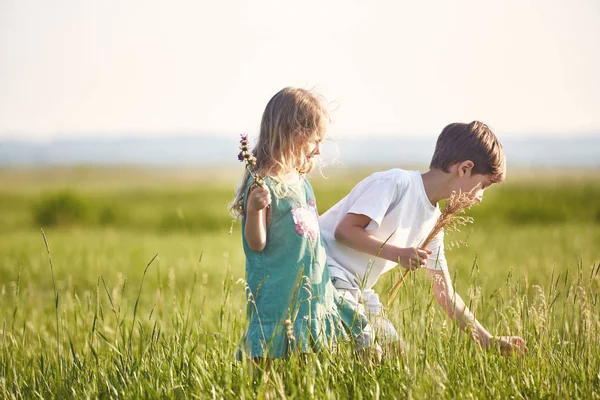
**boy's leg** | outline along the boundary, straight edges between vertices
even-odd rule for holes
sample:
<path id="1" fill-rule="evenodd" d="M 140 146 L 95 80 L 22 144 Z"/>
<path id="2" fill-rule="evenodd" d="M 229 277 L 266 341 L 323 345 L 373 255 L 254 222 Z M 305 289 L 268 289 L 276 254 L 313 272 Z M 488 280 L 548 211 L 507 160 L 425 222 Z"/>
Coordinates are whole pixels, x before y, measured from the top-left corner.
<path id="1" fill-rule="evenodd" d="M 359 287 L 342 278 L 332 277 L 331 280 L 332 284 L 340 295 L 343 301 L 352 307 L 356 312 L 367 320 L 369 319 L 366 310 L 362 293 Z M 370 346 L 374 341 L 374 334 L 370 325 L 365 329 L 363 329 L 361 337 L 356 338 L 359 349 L 364 349 Z"/>
<path id="2" fill-rule="evenodd" d="M 363 292 L 364 303 L 367 310 L 368 317 L 373 327 L 376 337 L 376 341 L 380 343 L 386 353 L 395 356 L 399 355 L 405 358 L 405 347 L 404 343 L 400 337 L 392 323 L 385 314 L 384 308 L 379 299 L 378 295 L 373 290 L 369 289 Z"/>
<path id="3" fill-rule="evenodd" d="M 361 290 L 353 285 L 349 282 L 341 278 L 333 277 L 331 281 L 333 285 L 340 294 L 344 300 L 356 308 L 357 312 L 365 315 L 365 310 L 363 298 Z"/>

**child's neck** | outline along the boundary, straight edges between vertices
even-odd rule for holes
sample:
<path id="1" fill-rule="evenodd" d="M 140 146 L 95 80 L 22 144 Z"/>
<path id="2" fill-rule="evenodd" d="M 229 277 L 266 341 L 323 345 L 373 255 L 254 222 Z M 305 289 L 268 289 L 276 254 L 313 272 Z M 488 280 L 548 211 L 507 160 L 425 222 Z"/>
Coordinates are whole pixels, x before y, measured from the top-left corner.
<path id="1" fill-rule="evenodd" d="M 266 175 L 279 179 L 286 183 L 292 183 L 297 182 L 300 177 L 299 171 L 293 170 L 279 170 L 272 168 L 266 172 Z"/>
<path id="2" fill-rule="evenodd" d="M 438 169 L 432 169 L 421 175 L 426 194 L 432 205 L 436 205 L 440 201 L 449 198 L 450 194 L 450 181 L 451 175 Z"/>

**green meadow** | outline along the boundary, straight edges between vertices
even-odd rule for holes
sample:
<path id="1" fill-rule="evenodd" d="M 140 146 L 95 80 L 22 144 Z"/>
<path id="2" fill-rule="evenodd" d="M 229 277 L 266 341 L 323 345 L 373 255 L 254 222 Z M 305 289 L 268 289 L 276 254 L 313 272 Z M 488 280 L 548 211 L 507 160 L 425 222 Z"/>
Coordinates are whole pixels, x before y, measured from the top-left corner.
<path id="1" fill-rule="evenodd" d="M 506 182 L 488 189 L 482 203 L 469 211 L 475 222 L 447 236 L 448 242 L 467 243 L 447 250 L 447 257 L 456 288 L 485 327 L 495 335 L 522 335 L 530 351 L 523 357 L 503 357 L 496 351 L 483 351 L 444 314 L 434 300 L 428 280 L 421 271 L 411 273 L 387 313 L 406 343 L 406 358 L 385 359 L 380 365 L 354 353 L 350 343 L 343 343 L 334 351 L 276 361 L 268 377 L 245 360 L 235 361 L 235 351 L 245 326 L 244 262 L 239 222 L 234 222 L 227 211 L 242 169 L 154 169 L 75 167 L 44 170 L 0 169 L 0 398 L 290 398 L 486 398 L 600 398 L 600 171 L 552 171 L 513 173 Z M 311 177 L 321 214 L 372 171 L 329 168 L 327 180 L 315 172 Z M 398 268 L 380 279 L 376 288 L 382 299 L 401 272 Z"/>

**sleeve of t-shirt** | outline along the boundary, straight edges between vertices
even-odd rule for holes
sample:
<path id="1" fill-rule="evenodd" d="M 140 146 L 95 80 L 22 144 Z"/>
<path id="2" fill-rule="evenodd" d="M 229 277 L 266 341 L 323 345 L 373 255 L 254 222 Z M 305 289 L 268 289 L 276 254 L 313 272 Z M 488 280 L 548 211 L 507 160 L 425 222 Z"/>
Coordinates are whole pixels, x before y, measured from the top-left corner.
<path id="1" fill-rule="evenodd" d="M 355 198 L 347 213 L 361 214 L 370 218 L 379 227 L 388 210 L 395 200 L 397 189 L 397 183 L 391 179 L 378 179 L 356 188 Z"/>
<path id="2" fill-rule="evenodd" d="M 432 270 L 446 270 L 448 269 L 444 251 L 444 232 L 443 230 L 438 233 L 430 243 L 428 247 L 432 252 L 428 259 L 425 267 Z"/>

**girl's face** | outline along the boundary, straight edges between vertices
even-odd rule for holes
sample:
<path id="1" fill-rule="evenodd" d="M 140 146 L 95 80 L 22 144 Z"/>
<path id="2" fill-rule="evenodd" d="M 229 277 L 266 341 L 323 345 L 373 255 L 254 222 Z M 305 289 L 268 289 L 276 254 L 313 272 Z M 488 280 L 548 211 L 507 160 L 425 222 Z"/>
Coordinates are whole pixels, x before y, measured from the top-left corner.
<path id="1" fill-rule="evenodd" d="M 314 167 L 316 162 L 313 158 L 321 154 L 320 150 L 321 140 L 312 140 L 306 144 L 305 153 L 306 160 L 305 165 L 306 163 L 306 170 L 302 173 L 308 173 L 312 171 Z"/>
<path id="2" fill-rule="evenodd" d="M 325 132 L 327 132 L 329 125 L 328 116 L 324 115 L 321 119 L 322 126 L 320 127 L 319 132 L 314 132 L 311 139 L 308 141 L 306 153 L 308 162 L 314 157 L 321 154 L 321 149 L 320 147 L 325 137 Z"/>
<path id="3" fill-rule="evenodd" d="M 307 159 L 310 160 L 315 156 L 320 155 L 320 149 L 321 143 L 322 141 L 318 140 L 320 141 L 311 141 L 308 145 L 307 155 Z"/>

